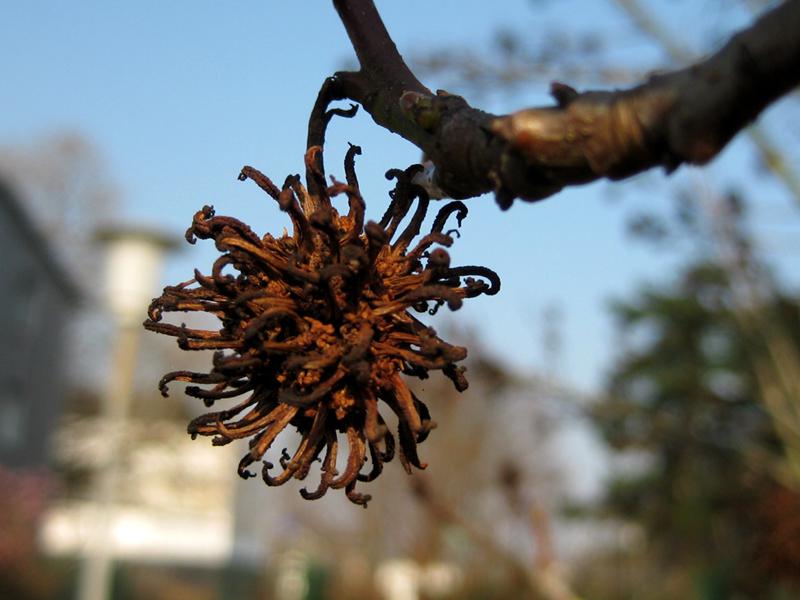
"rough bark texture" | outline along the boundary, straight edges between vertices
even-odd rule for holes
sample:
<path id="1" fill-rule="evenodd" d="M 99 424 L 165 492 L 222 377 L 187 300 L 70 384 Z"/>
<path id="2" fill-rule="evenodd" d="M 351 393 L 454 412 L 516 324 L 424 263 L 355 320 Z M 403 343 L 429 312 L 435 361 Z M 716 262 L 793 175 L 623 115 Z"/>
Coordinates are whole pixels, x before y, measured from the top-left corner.
<path id="1" fill-rule="evenodd" d="M 505 116 L 496 116 L 470 106 L 464 99 L 439 90 L 434 94 L 417 79 L 404 62 L 382 22 L 372 0 L 333 0 L 359 59 L 360 71 L 336 73 L 323 87 L 315 111 L 324 110 L 331 100 L 348 98 L 360 103 L 377 123 L 417 145 L 436 164 L 435 185 L 452 198 L 468 198 L 493 190 L 501 207 L 507 208 L 515 198 L 538 201 L 568 186 L 603 178 L 620 179 L 660 165 L 670 172 L 683 163 L 704 164 L 713 158 L 737 132 L 754 120 L 765 107 L 800 83 L 800 0 L 788 0 L 733 37 L 723 48 L 702 62 L 687 68 L 657 76 L 630 90 L 579 93 L 565 84 L 554 83 L 551 91 L 558 105 L 524 110 Z"/>

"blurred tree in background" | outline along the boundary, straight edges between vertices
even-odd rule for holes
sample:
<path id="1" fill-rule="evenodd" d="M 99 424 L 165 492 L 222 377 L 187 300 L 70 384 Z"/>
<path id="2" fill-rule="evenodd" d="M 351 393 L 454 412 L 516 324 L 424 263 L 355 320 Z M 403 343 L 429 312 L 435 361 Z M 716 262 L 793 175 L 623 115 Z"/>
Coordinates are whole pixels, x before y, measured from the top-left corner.
<path id="1" fill-rule="evenodd" d="M 762 341 L 743 332 L 731 306 L 729 275 L 716 264 L 692 263 L 679 275 L 677 285 L 645 291 L 630 301 L 618 303 L 613 309 L 625 334 L 640 342 L 628 353 L 624 354 L 611 375 L 607 399 L 594 407 L 595 422 L 612 448 L 632 454 L 640 465 L 611 480 L 603 507 L 613 517 L 638 524 L 644 536 L 631 551 L 648 554 L 666 587 L 653 597 L 683 597 L 724 598 L 736 594 L 752 597 L 799 582 L 800 562 L 799 546 L 785 541 L 800 538 L 797 517 L 800 512 L 800 495 L 773 479 L 768 463 L 781 447 L 768 412 L 762 407 L 755 361 L 767 351 Z M 800 342 L 800 311 L 793 300 L 778 295 L 765 309 Z M 648 578 L 639 573 L 630 583 L 634 597 L 650 597 Z M 778 517 L 771 507 L 779 505 L 784 514 Z"/>
<path id="2" fill-rule="evenodd" d="M 797 458 L 800 441 L 799 381 L 800 311 L 796 295 L 774 276 L 748 231 L 746 205 L 737 193 L 714 197 L 697 192 L 697 196 L 680 195 L 673 220 L 638 219 L 631 228 L 639 236 L 652 241 L 687 239 L 696 251 L 672 281 L 648 288 L 612 306 L 625 343 L 609 379 L 605 399 L 594 406 L 592 419 L 612 449 L 629 462 L 609 481 L 604 500 L 596 511 L 633 526 L 634 542 L 589 567 L 591 585 L 613 597 L 628 594 L 644 598 L 797 597 L 800 587 L 800 481 Z M 656 591 L 651 588 L 656 576 L 663 582 Z"/>

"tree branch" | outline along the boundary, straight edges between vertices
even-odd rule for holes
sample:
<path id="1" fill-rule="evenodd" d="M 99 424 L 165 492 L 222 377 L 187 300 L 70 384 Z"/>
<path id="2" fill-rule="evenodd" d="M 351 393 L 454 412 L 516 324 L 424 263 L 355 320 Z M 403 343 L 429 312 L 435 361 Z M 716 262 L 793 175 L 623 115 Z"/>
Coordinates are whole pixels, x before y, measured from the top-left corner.
<path id="1" fill-rule="evenodd" d="M 683 45 L 676 41 L 667 29 L 663 27 L 649 15 L 638 0 L 616 0 L 617 4 L 625 11 L 637 27 L 644 33 L 656 41 L 669 55 L 673 60 L 686 64 L 696 61 L 697 57 Z M 785 186 L 794 197 L 795 202 L 800 206 L 800 178 L 795 170 L 789 165 L 776 145 L 771 139 L 765 128 L 758 125 L 753 125 L 747 130 L 747 134 L 757 149 L 763 163 Z"/>
<path id="2" fill-rule="evenodd" d="M 515 197 L 536 201 L 558 192 L 564 187 L 603 178 L 620 179 L 660 165 L 670 172 L 683 163 L 704 164 L 717 155 L 736 133 L 755 119 L 764 108 L 798 84 L 800 74 L 800 0 L 788 0 L 759 19 L 754 25 L 734 36 L 724 47 L 706 60 L 688 68 L 656 76 L 634 88 L 624 91 L 579 93 L 564 84 L 554 83 L 552 91 L 558 106 L 523 110 L 507 116 L 495 116 L 469 106 L 463 98 L 439 91 L 434 95 L 420 83 L 404 62 L 380 18 L 372 0 L 333 0 L 359 59 L 361 69 L 356 73 L 337 73 L 334 77 L 337 96 L 360 102 L 377 123 L 419 146 L 436 165 L 435 184 L 452 198 L 467 198 L 493 190 L 501 207 L 508 208 Z"/>

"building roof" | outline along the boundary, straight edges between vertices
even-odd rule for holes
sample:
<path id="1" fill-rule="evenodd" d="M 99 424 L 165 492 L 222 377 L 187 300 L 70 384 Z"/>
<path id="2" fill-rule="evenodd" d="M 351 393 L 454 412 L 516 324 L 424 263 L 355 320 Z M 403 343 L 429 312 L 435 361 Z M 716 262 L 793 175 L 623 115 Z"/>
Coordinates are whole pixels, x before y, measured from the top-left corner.
<path id="1" fill-rule="evenodd" d="M 78 303 L 84 295 L 78 284 L 55 257 L 54 250 L 26 212 L 20 204 L 19 197 L 13 188 L 5 181 L 0 178 L 0 219 L 7 221 L 19 234 L 20 238 L 26 240 L 31 254 L 38 263 L 38 268 L 42 269 L 62 292 L 65 300 L 71 303 Z"/>

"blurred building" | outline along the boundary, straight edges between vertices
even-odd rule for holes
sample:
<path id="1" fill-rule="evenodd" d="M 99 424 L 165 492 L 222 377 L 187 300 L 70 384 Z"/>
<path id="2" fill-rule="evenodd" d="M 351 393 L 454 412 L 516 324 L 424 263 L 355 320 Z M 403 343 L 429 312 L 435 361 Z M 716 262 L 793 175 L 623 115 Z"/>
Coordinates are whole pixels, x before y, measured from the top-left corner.
<path id="1" fill-rule="evenodd" d="M 21 200 L 8 185 L 0 180 L 0 274 L 0 329 L 3 343 L 0 347 L 0 463 L 13 468 L 33 469 L 47 465 L 49 461 L 49 443 L 60 412 L 65 390 L 63 383 L 61 359 L 64 355 L 65 325 L 80 296 L 78 288 L 59 264 L 48 242 L 38 231 L 21 206 Z"/>
<path id="2" fill-rule="evenodd" d="M 74 587 L 77 568 L 64 575 L 50 570 L 55 561 L 74 561 L 83 557 L 100 507 L 90 496 L 93 475 L 109 454 L 109 440 L 115 439 L 123 451 L 110 453 L 118 473 L 107 541 L 110 552 L 122 571 L 122 582 L 131 587 L 133 569 L 140 565 L 161 569 L 188 568 L 204 571 L 222 568 L 230 559 L 233 542 L 233 470 L 229 468 L 235 457 L 208 444 L 193 443 L 186 433 L 187 414 L 177 398 L 165 402 L 155 385 L 169 357 L 164 355 L 167 341 L 147 339 L 133 358 L 135 365 L 134 408 L 122 429 L 113 429 L 99 411 L 103 398 L 100 382 L 120 375 L 109 366 L 114 332 L 109 314 L 73 274 L 65 260 L 78 261 L 80 254 L 74 247 L 45 236 L 42 223 L 18 190 L 0 179 L 0 333 L 0 484 L 10 487 L 0 528 L 0 598 L 46 597 L 60 589 L 68 596 Z M 75 367 L 74 350 L 78 347 L 93 367 L 95 378 L 80 389 L 68 370 Z M 41 486 L 26 495 L 18 490 L 27 479 L 12 479 L 14 470 L 22 474 L 44 473 L 48 476 L 29 475 Z M 37 579 L 53 585 L 37 597 L 31 590 Z M 142 372 L 149 360 L 159 362 L 156 372 Z M 208 588 L 208 582 L 198 581 L 192 590 Z M 149 592 L 133 593 L 135 597 L 153 597 Z M 92 344 L 86 344 L 79 336 L 91 336 Z M 69 326 L 80 317 L 81 329 Z M 32 515 L 16 514 L 26 508 Z M 137 275 L 127 268 L 126 277 Z M 145 301 L 139 310 L 144 316 Z"/>
<path id="3" fill-rule="evenodd" d="M 90 557 L 126 564 L 152 564 L 213 568 L 227 563 L 232 543 L 232 484 L 235 471 L 224 467 L 232 460 L 227 451 L 219 452 L 209 445 L 193 444 L 185 429 L 189 415 L 177 399 L 163 400 L 156 384 L 170 358 L 173 340 L 145 338 L 141 324 L 151 297 L 157 292 L 160 267 L 166 250 L 174 246 L 172 236 L 151 228 L 121 223 L 114 227 L 97 228 L 93 237 L 108 260 L 105 278 L 98 278 L 98 286 L 107 288 L 106 302 L 87 303 L 89 316 L 95 321 L 99 353 L 93 364 L 106 381 L 105 389 L 78 390 L 64 412 L 54 440 L 57 451 L 61 489 L 45 516 L 40 536 L 43 548 L 49 556 Z M 193 369 L 191 361 L 204 357 L 189 357 L 182 367 Z M 76 337 L 88 335 L 85 330 L 76 333 Z"/>

